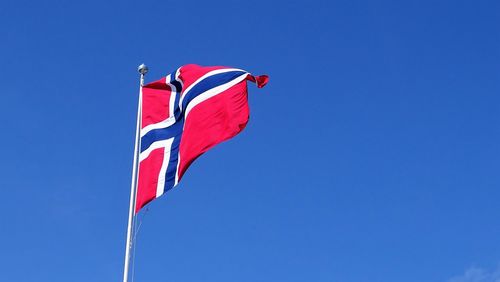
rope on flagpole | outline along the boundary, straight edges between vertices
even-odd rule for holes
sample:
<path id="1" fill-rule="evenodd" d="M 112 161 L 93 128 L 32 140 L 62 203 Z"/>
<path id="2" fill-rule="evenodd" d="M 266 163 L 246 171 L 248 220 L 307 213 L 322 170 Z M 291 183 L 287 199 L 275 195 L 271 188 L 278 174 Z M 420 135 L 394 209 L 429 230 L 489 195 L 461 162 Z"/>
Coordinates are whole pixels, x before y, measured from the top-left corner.
<path id="1" fill-rule="evenodd" d="M 132 267 L 131 276 L 131 282 L 134 282 L 135 278 L 135 261 L 136 253 L 137 241 L 137 237 L 138 235 L 144 219 L 149 210 L 149 208 L 145 208 L 144 212 L 140 212 L 141 216 L 137 215 L 135 220 L 134 223 L 134 233 L 132 241 L 133 243 L 133 247 L 131 261 L 131 269 Z"/>
<path id="2" fill-rule="evenodd" d="M 138 176 L 138 165 L 140 142 L 140 133 L 142 110 L 142 88 L 144 84 L 144 77 L 148 70 L 147 65 L 141 64 L 138 68 L 138 72 L 141 74 L 140 79 L 140 86 L 138 106 L 137 115 L 136 126 L 136 130 L 134 150 L 134 155 L 131 186 L 129 208 L 126 246 L 124 268 L 123 278 L 123 282 L 127 282 L 129 277 L 130 251 L 131 253 L 133 242 L 133 228 L 135 220 L 135 203 L 137 190 Z"/>
<path id="3" fill-rule="evenodd" d="M 131 267 L 131 271 L 130 278 L 131 282 L 135 281 L 134 280 L 135 274 L 135 266 L 136 248 L 137 244 L 136 240 L 138 232 L 137 223 L 138 219 L 142 222 L 139 217 L 139 214 L 137 214 L 133 223 L 133 233 L 132 242 Z"/>

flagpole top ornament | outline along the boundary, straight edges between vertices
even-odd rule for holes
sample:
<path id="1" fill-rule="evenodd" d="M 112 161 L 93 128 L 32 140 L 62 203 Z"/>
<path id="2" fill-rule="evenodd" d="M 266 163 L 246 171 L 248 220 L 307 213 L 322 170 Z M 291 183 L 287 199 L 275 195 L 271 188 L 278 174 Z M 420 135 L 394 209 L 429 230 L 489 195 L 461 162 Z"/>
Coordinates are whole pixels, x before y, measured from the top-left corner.
<path id="1" fill-rule="evenodd" d="M 141 64 L 138 68 L 138 71 L 141 75 L 145 75 L 148 71 L 149 70 L 147 66 L 145 64 Z"/>

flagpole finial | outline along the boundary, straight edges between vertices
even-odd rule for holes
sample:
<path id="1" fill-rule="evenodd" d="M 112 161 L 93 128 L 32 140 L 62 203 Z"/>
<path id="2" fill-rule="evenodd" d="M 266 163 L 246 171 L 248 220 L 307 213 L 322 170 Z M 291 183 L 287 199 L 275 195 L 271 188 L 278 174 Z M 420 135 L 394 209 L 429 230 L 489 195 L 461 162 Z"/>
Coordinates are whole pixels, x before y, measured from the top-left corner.
<path id="1" fill-rule="evenodd" d="M 148 68 L 145 64 L 141 64 L 138 68 L 138 72 L 142 75 L 144 75 L 148 72 Z"/>

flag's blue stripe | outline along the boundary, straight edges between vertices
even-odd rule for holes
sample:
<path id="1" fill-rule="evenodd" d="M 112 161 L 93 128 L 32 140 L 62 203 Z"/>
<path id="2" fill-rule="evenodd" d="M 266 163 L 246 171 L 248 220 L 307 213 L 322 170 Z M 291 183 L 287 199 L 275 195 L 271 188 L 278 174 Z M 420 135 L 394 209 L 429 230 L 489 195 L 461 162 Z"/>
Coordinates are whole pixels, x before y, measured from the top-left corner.
<path id="1" fill-rule="evenodd" d="M 182 90 L 182 86 L 180 82 L 178 80 L 177 81 L 175 76 L 176 72 L 174 72 L 171 76 L 171 83 L 176 89 L 176 94 L 174 106 L 174 115 L 177 121 L 178 119 L 179 121 L 181 114 L 179 106 L 179 100 L 180 94 Z"/>
<path id="2" fill-rule="evenodd" d="M 226 83 L 232 80 L 245 73 L 246 72 L 240 71 L 230 71 L 224 73 L 216 74 L 208 77 L 204 79 L 197 84 L 186 93 L 182 105 L 182 109 L 184 110 L 189 102 L 197 96 L 206 91 Z"/>
<path id="3" fill-rule="evenodd" d="M 179 154 L 180 144 L 182 136 L 182 134 L 180 134 L 175 137 L 171 146 L 170 155 L 170 160 L 167 169 L 165 177 L 165 181 L 164 192 L 168 191 L 169 190 L 174 187 L 175 183 L 175 179 L 179 160 Z M 182 120 L 178 122 L 183 125 L 183 120 Z"/>
<path id="4" fill-rule="evenodd" d="M 166 128 L 155 129 L 150 131 L 145 135 L 141 138 L 141 153 L 151 146 L 154 142 L 168 139 L 179 135 L 182 134 L 183 126 L 183 122 L 175 122 L 174 124 Z"/>

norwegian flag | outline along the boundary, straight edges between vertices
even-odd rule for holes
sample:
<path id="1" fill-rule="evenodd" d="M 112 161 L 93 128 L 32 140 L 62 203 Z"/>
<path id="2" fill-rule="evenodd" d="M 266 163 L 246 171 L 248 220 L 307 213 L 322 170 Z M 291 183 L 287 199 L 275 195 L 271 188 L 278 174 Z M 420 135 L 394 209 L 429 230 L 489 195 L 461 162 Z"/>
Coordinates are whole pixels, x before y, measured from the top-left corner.
<path id="1" fill-rule="evenodd" d="M 268 81 L 268 76 L 254 76 L 243 70 L 218 66 L 212 67 L 206 67 L 192 64 L 183 66 L 164 78 L 146 85 L 142 89 L 139 170 L 135 209 L 136 213 L 145 205 L 170 189 L 176 186 L 191 163 L 202 154 L 214 146 L 236 135 L 244 129 L 249 119 L 249 110 L 247 96 L 247 80 L 254 82 L 261 89 Z"/>

